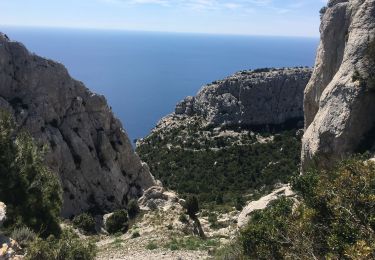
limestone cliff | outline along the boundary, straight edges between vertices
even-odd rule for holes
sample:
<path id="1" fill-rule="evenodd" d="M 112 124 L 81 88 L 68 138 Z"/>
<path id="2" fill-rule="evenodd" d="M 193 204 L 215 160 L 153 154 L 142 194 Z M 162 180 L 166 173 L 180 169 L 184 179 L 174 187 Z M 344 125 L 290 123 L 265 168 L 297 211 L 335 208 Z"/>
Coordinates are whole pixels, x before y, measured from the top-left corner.
<path id="1" fill-rule="evenodd" d="M 307 68 L 286 68 L 282 69 L 261 69 L 250 71 L 239 72 L 223 80 L 216 81 L 202 88 L 195 97 L 188 97 L 178 104 L 175 110 L 175 114 L 196 115 L 203 116 L 208 123 L 215 126 L 224 125 L 256 126 L 275 125 L 287 124 L 294 121 L 303 120 L 303 91 L 311 75 L 311 69 Z"/>
<path id="2" fill-rule="evenodd" d="M 22 44 L 10 41 L 5 35 L 0 34 L 0 107 L 9 110 L 14 116 L 21 130 L 26 129 L 39 143 L 47 146 L 46 161 L 49 167 L 59 175 L 64 192 L 64 201 L 62 215 L 68 217 L 86 210 L 111 210 L 115 208 L 126 206 L 128 198 L 142 195 L 143 190 L 155 185 L 155 181 L 148 168 L 134 152 L 128 137 L 119 120 L 115 118 L 104 97 L 90 92 L 82 83 L 71 78 L 63 65 L 30 53 Z"/>
<path id="3" fill-rule="evenodd" d="M 304 108 L 305 112 L 305 126 L 306 130 L 303 139 L 302 156 L 303 168 L 309 167 L 315 157 L 317 165 L 325 167 L 330 166 L 335 161 L 355 152 L 365 143 L 370 148 L 374 143 L 374 138 L 366 138 L 374 131 L 375 115 L 375 92 L 370 91 L 365 81 L 373 67 L 369 62 L 368 49 L 375 36 L 375 0 L 331 0 L 328 4 L 328 8 L 322 9 L 321 32 L 321 40 L 312 77 L 305 90 Z"/>

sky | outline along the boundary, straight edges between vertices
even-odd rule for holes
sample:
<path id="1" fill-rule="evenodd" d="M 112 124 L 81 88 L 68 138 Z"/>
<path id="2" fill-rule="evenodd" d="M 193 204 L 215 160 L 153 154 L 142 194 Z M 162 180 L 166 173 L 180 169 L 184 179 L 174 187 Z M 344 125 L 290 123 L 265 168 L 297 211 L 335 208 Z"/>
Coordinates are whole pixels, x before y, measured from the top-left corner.
<path id="1" fill-rule="evenodd" d="M 0 26 L 28 26 L 103 29 L 172 32 L 224 34 L 294 36 L 319 37 L 319 9 L 326 4 L 326 0 L 0 0 Z"/>

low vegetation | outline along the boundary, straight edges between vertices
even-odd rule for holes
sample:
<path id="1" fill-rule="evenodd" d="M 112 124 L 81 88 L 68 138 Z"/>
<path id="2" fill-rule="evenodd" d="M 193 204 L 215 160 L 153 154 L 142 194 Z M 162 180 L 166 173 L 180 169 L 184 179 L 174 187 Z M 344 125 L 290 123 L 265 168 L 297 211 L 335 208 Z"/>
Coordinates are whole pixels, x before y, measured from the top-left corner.
<path id="1" fill-rule="evenodd" d="M 7 217 L 2 231 L 9 235 L 19 243 L 26 254 L 26 259 L 51 260 L 49 259 L 66 260 L 89 260 L 94 259 L 96 252 L 94 244 L 82 241 L 70 230 L 61 230 L 60 225 L 60 212 L 62 204 L 62 191 L 57 176 L 44 165 L 43 158 L 43 151 L 36 145 L 31 137 L 25 132 L 15 132 L 16 126 L 10 114 L 0 111 L 0 200 L 6 204 L 7 208 Z"/>
<path id="2" fill-rule="evenodd" d="M 0 112 L 0 201 L 4 202 L 7 206 L 7 219 L 4 226 L 10 230 L 20 227 L 27 227 L 44 237 L 46 237 L 51 234 L 58 236 L 61 232 L 59 224 L 59 218 L 62 202 L 62 193 L 57 176 L 46 167 L 43 162 L 42 152 L 27 133 L 23 132 L 19 133 L 15 133 L 15 124 L 9 114 L 5 112 Z"/>
<path id="3" fill-rule="evenodd" d="M 75 216 L 72 222 L 74 227 L 78 229 L 84 233 L 89 234 L 94 234 L 96 231 L 95 227 L 96 225 L 94 218 L 90 215 L 86 213 L 82 213 L 81 215 Z"/>
<path id="4" fill-rule="evenodd" d="M 207 249 L 218 247 L 220 243 L 217 239 L 202 239 L 198 237 L 192 236 L 187 236 L 189 237 L 177 238 L 173 238 L 163 246 L 173 251 L 178 250 L 209 250 Z"/>
<path id="5" fill-rule="evenodd" d="M 125 233 L 129 230 L 128 214 L 126 210 L 117 210 L 110 215 L 106 221 L 105 227 L 106 225 L 106 230 L 111 234 L 115 234 L 119 232 L 124 233 Z"/>
<path id="6" fill-rule="evenodd" d="M 218 252 L 218 257 L 231 257 L 257 259 L 375 259 L 375 163 L 355 158 L 343 162 L 334 169 L 329 171 L 319 170 L 312 170 L 296 178 L 293 182 L 293 187 L 299 195 L 301 202 L 296 205 L 293 200 L 285 198 L 279 199 L 266 209 L 255 213 L 252 217 L 247 227 L 241 233 L 240 239 L 234 246 L 235 250 L 224 249 Z"/>
<path id="7" fill-rule="evenodd" d="M 127 211 L 130 219 L 134 219 L 140 212 L 140 208 L 138 204 L 138 201 L 136 199 L 132 199 L 128 204 Z"/>
<path id="8" fill-rule="evenodd" d="M 31 243 L 27 251 L 26 260 L 49 260 L 53 259 L 58 260 L 93 260 L 96 254 L 96 250 L 95 245 L 89 242 L 82 241 L 73 231 L 69 230 L 64 230 L 61 235 L 60 239 L 55 238 L 53 235 L 44 240 L 40 238 L 38 238 Z"/>
<path id="9" fill-rule="evenodd" d="M 156 178 L 160 179 L 165 187 L 175 190 L 185 198 L 193 194 L 197 196 L 203 208 L 223 208 L 227 205 L 241 209 L 245 201 L 252 198 L 244 198 L 243 194 L 252 194 L 254 198 L 272 189 L 275 184 L 288 182 L 291 176 L 297 172 L 300 159 L 300 139 L 296 134 L 296 130 L 284 131 L 276 133 L 264 132 L 258 133 L 245 130 L 218 130 L 206 128 L 198 119 L 190 122 L 184 122 L 175 127 L 169 127 L 153 133 L 148 137 L 137 147 L 137 151 L 143 160 L 147 162 Z"/>
<path id="10" fill-rule="evenodd" d="M 184 206 L 186 210 L 187 215 L 189 216 L 194 223 L 194 229 L 195 229 L 197 234 L 203 239 L 207 238 L 206 237 L 203 230 L 200 222 L 197 216 L 197 212 L 198 213 L 200 209 L 198 200 L 196 196 L 191 196 L 187 198 L 187 199 Z"/>

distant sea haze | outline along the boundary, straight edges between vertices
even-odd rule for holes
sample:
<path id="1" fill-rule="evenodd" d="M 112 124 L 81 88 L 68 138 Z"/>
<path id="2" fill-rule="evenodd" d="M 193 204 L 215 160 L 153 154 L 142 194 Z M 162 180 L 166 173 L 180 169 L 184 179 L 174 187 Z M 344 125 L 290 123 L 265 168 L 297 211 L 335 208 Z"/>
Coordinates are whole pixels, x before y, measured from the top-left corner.
<path id="1" fill-rule="evenodd" d="M 11 39 L 24 43 L 29 50 L 41 56 L 61 62 L 66 66 L 73 77 L 85 83 L 92 91 L 105 95 L 114 112 L 121 120 L 131 139 L 141 138 L 147 135 L 161 117 L 173 112 L 176 103 L 186 96 L 195 94 L 203 85 L 230 75 L 238 71 L 266 67 L 312 66 L 314 62 L 318 42 L 317 38 L 264 37 L 258 36 L 233 36 L 165 33 L 61 29 L 51 29 L 8 27 L 2 27 L 0 30 L 8 35 Z"/>

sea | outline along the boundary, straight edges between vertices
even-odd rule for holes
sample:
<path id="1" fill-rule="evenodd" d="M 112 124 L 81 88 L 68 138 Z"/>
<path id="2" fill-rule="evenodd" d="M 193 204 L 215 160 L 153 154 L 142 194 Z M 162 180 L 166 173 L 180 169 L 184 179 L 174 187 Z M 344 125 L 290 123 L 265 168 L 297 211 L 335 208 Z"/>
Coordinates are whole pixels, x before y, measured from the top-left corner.
<path id="1" fill-rule="evenodd" d="M 319 38 L 219 35 L 175 33 L 125 31 L 104 30 L 18 27 L 0 27 L 0 31 L 7 34 L 12 40 L 20 41 L 32 52 L 64 64 L 74 78 L 81 81 L 94 92 L 104 95 L 118 118 L 122 121 L 124 127 L 132 140 L 146 136 L 162 117 L 174 111 L 175 104 L 188 95 L 195 95 L 202 86 L 213 81 L 224 78 L 238 71 L 258 68 L 271 67 L 313 66 Z"/>

